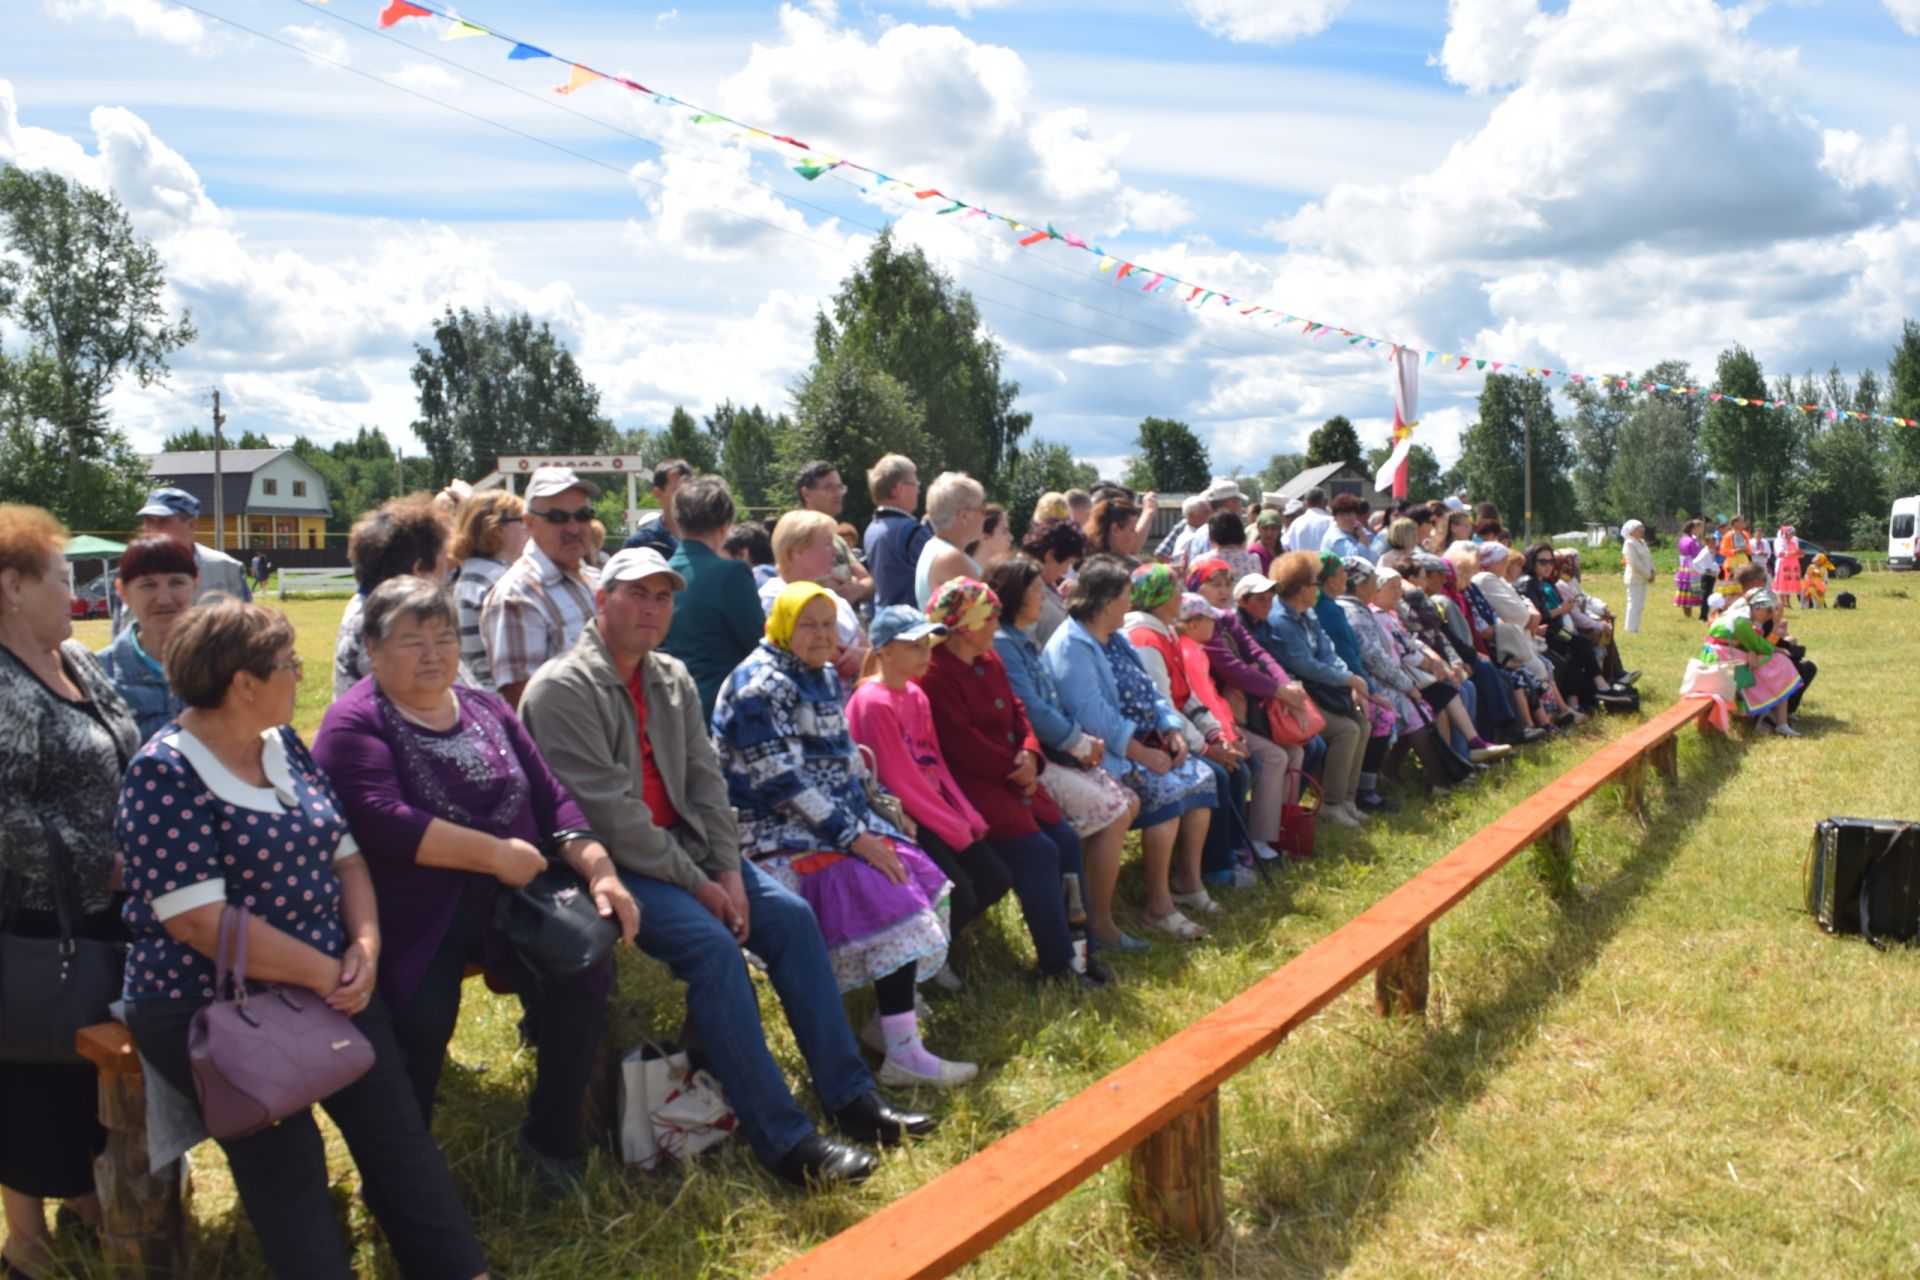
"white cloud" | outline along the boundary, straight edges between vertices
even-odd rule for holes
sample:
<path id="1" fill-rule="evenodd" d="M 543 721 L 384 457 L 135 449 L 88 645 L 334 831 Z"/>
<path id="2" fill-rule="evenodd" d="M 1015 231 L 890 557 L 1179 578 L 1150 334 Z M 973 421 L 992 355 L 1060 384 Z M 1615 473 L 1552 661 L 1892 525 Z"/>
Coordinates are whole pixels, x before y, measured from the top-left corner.
<path id="1" fill-rule="evenodd" d="M 1517 83 L 1524 73 L 1528 56 L 1536 45 L 1541 14 L 1538 0 L 1449 0 L 1449 31 L 1438 60 L 1448 79 L 1476 93 L 1484 93 Z"/>
<path id="2" fill-rule="evenodd" d="M 461 88 L 463 82 L 440 66 L 432 63 L 413 62 L 405 64 L 389 74 L 388 78 L 396 84 L 416 92 L 428 94 Z"/>
<path id="3" fill-rule="evenodd" d="M 679 15 L 677 7 L 657 14 L 654 23 L 656 29 L 663 28 L 678 19 Z"/>
<path id="4" fill-rule="evenodd" d="M 1887 10 L 1906 33 L 1915 36 L 1920 36 L 1920 0 L 1884 0 Z"/>
<path id="5" fill-rule="evenodd" d="M 48 10 L 61 19 L 72 22 L 104 19 L 129 23 L 137 34 L 187 48 L 196 53 L 211 53 L 215 44 L 211 31 L 199 15 L 159 0 L 47 0 Z"/>
<path id="6" fill-rule="evenodd" d="M 1185 0 L 1187 9 L 1209 33 L 1240 42 L 1283 44 L 1302 37 L 1316 34 L 1328 27 L 1346 6 L 1348 0 Z"/>
<path id="7" fill-rule="evenodd" d="M 1002 8 L 1011 0 L 925 0 L 930 7 L 951 11 L 958 17 L 964 19 L 969 18 L 978 11 Z"/>
<path id="8" fill-rule="evenodd" d="M 282 28 L 282 34 L 302 49 L 315 57 L 317 65 L 326 66 L 331 64 L 350 65 L 351 53 L 346 40 L 335 30 L 315 24 L 304 25 L 290 25 Z"/>
<path id="9" fill-rule="evenodd" d="M 1193 221 L 1197 215 L 1185 198 L 1177 193 L 1163 190 L 1145 191 L 1129 187 L 1122 192 L 1126 221 L 1132 229 L 1144 232 L 1166 231 Z"/>

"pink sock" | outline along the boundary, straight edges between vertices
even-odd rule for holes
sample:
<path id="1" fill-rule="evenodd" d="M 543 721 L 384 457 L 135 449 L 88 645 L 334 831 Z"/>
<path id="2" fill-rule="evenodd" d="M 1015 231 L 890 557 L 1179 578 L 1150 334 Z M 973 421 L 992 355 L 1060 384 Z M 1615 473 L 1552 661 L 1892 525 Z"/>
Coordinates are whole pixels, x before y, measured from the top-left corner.
<path id="1" fill-rule="evenodd" d="M 921 1075 L 936 1076 L 940 1073 L 941 1061 L 924 1048 L 917 1029 L 917 1014 L 911 1010 L 904 1013 L 881 1016 L 881 1022 L 886 1044 L 886 1057 L 904 1068 Z"/>
<path id="2" fill-rule="evenodd" d="M 1474 749 L 1485 749 L 1490 745 L 1484 738 L 1477 736 L 1468 739 L 1470 747 Z"/>

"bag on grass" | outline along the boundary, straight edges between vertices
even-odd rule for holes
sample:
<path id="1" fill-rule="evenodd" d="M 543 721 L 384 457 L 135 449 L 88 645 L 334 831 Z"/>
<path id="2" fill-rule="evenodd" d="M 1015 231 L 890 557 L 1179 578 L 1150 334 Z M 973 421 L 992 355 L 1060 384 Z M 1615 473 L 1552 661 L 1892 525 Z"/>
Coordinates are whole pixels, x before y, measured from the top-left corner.
<path id="1" fill-rule="evenodd" d="M 668 1157 L 684 1160 L 721 1142 L 735 1129 L 736 1120 L 717 1081 L 706 1072 L 692 1069 L 685 1051 L 671 1050 L 647 1040 L 622 1058 L 618 1108 L 622 1160 L 652 1172 Z"/>
<path id="2" fill-rule="evenodd" d="M 1838 609 L 1855 609 L 1857 605 L 1857 599 L 1852 592 L 1841 591 L 1835 598 L 1834 607 Z"/>
<path id="3" fill-rule="evenodd" d="M 1313 857 L 1318 817 L 1325 798 L 1319 780 L 1300 769 L 1289 769 L 1289 779 L 1300 778 L 1300 787 L 1296 800 L 1282 805 L 1278 849 L 1293 861 L 1304 861 Z"/>
<path id="4" fill-rule="evenodd" d="M 1887 942 L 1912 942 L 1920 938 L 1920 825 L 1890 820 L 1835 818 L 1818 822 L 1803 873 L 1803 888 L 1807 908 L 1824 930 L 1835 934 L 1860 933 L 1875 947 L 1883 948 Z"/>

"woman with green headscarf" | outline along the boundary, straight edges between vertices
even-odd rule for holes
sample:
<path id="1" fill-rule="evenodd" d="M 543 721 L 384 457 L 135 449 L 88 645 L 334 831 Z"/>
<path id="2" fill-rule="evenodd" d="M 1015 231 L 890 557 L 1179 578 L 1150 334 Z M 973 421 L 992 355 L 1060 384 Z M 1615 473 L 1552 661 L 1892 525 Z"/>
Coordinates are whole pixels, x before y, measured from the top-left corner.
<path id="1" fill-rule="evenodd" d="M 838 643 L 834 597 L 815 583 L 803 581 L 787 585 L 772 602 L 762 643 L 726 680 L 712 716 L 715 745 L 739 823 L 740 852 L 809 903 L 820 925 L 842 992 L 873 983 L 887 1055 L 878 1077 L 887 1086 L 925 1085 L 946 1088 L 966 1083 L 978 1072 L 974 1064 L 936 1058 L 921 1043 L 914 1006 L 915 986 L 942 966 L 947 953 L 947 877 L 869 800 L 864 773 L 846 722 L 834 656 Z"/>

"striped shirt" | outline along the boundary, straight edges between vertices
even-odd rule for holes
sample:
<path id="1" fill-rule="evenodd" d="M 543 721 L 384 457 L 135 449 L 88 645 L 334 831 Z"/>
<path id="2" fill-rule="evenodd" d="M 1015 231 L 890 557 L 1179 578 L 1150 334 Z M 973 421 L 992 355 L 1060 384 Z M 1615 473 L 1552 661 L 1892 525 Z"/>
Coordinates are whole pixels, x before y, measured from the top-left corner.
<path id="1" fill-rule="evenodd" d="M 487 651 L 481 630 L 482 607 L 491 589 L 510 567 L 500 559 L 474 555 L 461 564 L 454 589 L 457 610 L 461 660 L 474 678 L 475 686 L 490 692 L 497 692 L 487 658 Z"/>
<path id="2" fill-rule="evenodd" d="M 597 570 L 583 562 L 573 574 L 566 573 L 530 541 L 520 559 L 508 567 L 485 598 L 480 623 L 488 667 L 496 689 L 524 683 L 548 660 L 570 648 L 586 624 L 594 618 Z"/>

